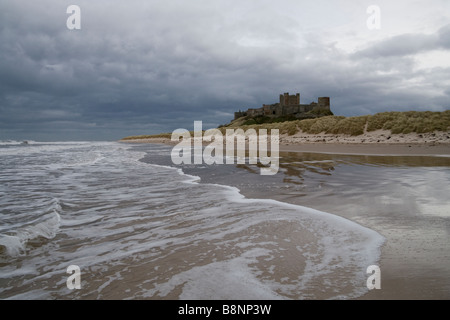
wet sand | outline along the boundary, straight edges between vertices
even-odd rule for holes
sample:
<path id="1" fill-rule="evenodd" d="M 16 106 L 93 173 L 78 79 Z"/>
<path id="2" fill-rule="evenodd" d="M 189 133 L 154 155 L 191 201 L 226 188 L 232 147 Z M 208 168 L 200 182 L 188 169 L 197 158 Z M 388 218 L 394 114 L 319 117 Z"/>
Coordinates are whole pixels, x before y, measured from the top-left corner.
<path id="1" fill-rule="evenodd" d="M 450 299 L 450 207 L 447 200 L 448 183 L 450 175 L 450 157 L 424 156 L 346 155 L 325 153 L 281 152 L 280 171 L 275 177 L 261 177 L 253 167 L 246 165 L 239 165 L 241 172 L 237 174 L 227 174 L 225 166 L 216 167 L 213 174 L 202 169 L 185 170 L 190 174 L 199 175 L 204 183 L 219 183 L 237 187 L 245 197 L 257 199 L 271 199 L 312 208 L 337 215 L 353 221 L 380 233 L 386 240 L 381 250 L 379 265 L 381 269 L 381 290 L 373 290 L 358 299 L 380 300 L 389 299 Z"/>
<path id="2" fill-rule="evenodd" d="M 327 143 L 311 143 L 307 144 L 280 144 L 280 152 L 299 152 L 322 153 L 347 154 L 378 155 L 450 155 L 450 144 L 389 144 L 349 144 Z"/>
<path id="3" fill-rule="evenodd" d="M 323 153 L 292 152 L 280 152 L 281 160 L 280 167 L 285 169 L 283 181 L 288 186 L 281 192 L 262 192 L 241 188 L 241 193 L 249 197 L 264 198 L 269 194 L 274 199 L 313 208 L 338 215 L 375 230 L 385 237 L 386 241 L 382 248 L 379 266 L 381 270 L 381 290 L 372 290 L 358 299 L 405 299 L 410 300 L 441 299 L 450 300 L 450 207 L 446 202 L 445 191 L 440 193 L 440 189 L 448 190 L 448 180 L 442 179 L 440 185 L 438 180 L 432 178 L 450 172 L 450 158 L 424 155 L 414 156 L 354 155 L 328 154 L 329 149 L 322 150 L 318 146 L 315 152 L 324 151 Z M 345 149 L 349 153 L 362 153 L 363 148 Z M 380 152 L 384 153 L 387 148 L 380 148 Z M 399 154 L 404 154 L 402 149 L 398 149 Z M 319 174 L 324 177 L 318 179 Z"/>
<path id="4" fill-rule="evenodd" d="M 450 167 L 450 144 L 444 143 L 358 143 L 286 143 L 282 141 L 280 145 L 280 173 L 278 179 L 266 177 L 264 181 L 250 166 L 240 166 L 247 175 L 215 177 L 208 181 L 208 174 L 202 176 L 201 172 L 189 172 L 201 176 L 203 182 L 218 182 L 238 187 L 243 195 L 250 198 L 272 199 L 313 208 L 338 215 L 377 231 L 387 239 L 382 249 L 380 262 L 381 274 L 381 290 L 373 290 L 358 299 L 450 299 L 450 235 L 450 212 L 446 193 L 449 187 L 447 178 Z M 145 140 L 145 142 L 173 144 L 170 140 Z"/>
<path id="5" fill-rule="evenodd" d="M 441 132 L 422 134 L 418 134 L 414 133 L 406 134 L 393 135 L 385 131 L 380 130 L 359 136 L 321 134 L 315 135 L 299 133 L 291 136 L 285 135 L 281 135 L 279 139 L 279 145 L 280 151 L 287 152 L 308 152 L 325 153 L 348 154 L 383 155 L 450 155 L 450 132 Z M 150 139 L 121 140 L 121 142 L 136 143 L 160 143 L 170 145 L 178 144 L 168 138 L 148 138 Z M 204 142 L 205 146 L 210 142 Z"/>

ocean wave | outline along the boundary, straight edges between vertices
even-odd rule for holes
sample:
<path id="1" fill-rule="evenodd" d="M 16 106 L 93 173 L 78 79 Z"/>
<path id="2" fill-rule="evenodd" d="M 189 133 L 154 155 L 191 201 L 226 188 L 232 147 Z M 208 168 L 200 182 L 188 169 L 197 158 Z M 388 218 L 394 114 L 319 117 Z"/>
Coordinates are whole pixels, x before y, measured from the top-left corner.
<path id="1" fill-rule="evenodd" d="M 327 298 L 336 299 L 355 298 L 365 293 L 368 289 L 361 285 L 365 279 L 365 270 L 369 265 L 376 264 L 379 260 L 385 238 L 375 231 L 343 217 L 310 208 L 269 199 L 253 199 L 244 197 L 238 188 L 219 184 L 207 183 L 198 185 L 201 177 L 186 174 L 179 168 L 150 164 L 156 167 L 172 169 L 182 176 L 182 182 L 198 186 L 197 190 L 205 195 L 205 201 L 211 205 L 198 204 L 194 215 L 182 215 L 186 222 L 191 220 L 198 235 L 195 241 L 219 242 L 223 239 L 232 239 L 237 252 L 220 261 L 215 260 L 174 274 L 169 280 L 144 293 L 143 297 L 164 297 L 178 287 L 181 292 L 180 299 L 208 299 L 212 297 L 220 299 L 285 299 L 290 297 L 306 299 L 317 298 L 316 292 L 337 287 L 335 294 L 323 295 Z M 285 272 L 294 270 L 293 274 L 286 273 L 282 281 L 274 279 Z M 272 261 L 267 268 L 255 266 L 265 264 L 261 261 Z M 217 230 L 213 233 L 203 233 L 203 228 Z M 354 289 L 344 290 L 344 284 Z M 289 261 L 300 264 L 297 266 L 290 265 Z M 223 279 L 228 285 L 216 279 Z M 264 273 L 270 273 L 264 277 L 260 277 Z"/>
<path id="2" fill-rule="evenodd" d="M 79 265 L 83 273 L 83 289 L 76 293 L 77 297 L 114 298 L 150 298 L 167 297 L 199 299 L 224 298 L 336 298 L 341 294 L 348 298 L 363 294 L 365 275 L 362 270 L 378 261 L 382 240 L 379 234 L 342 218 L 307 208 L 270 200 L 246 199 L 237 188 L 217 184 L 201 183 L 198 176 L 185 174 L 179 167 L 149 164 L 139 161 L 146 154 L 141 150 L 119 144 L 104 144 L 92 143 L 80 152 L 93 152 L 92 161 L 100 156 L 103 160 L 80 166 L 68 166 L 60 161 L 73 158 L 78 163 L 77 154 L 81 149 L 60 149 L 60 154 L 53 154 L 48 148 L 40 158 L 32 157 L 28 172 L 11 164 L 9 176 L 3 179 L 10 185 L 3 191 L 11 198 L 3 201 L 4 216 L 12 217 L 11 227 L 0 235 L 1 250 L 11 263 L 0 265 L 0 273 L 12 283 L 10 287 L 0 288 L 0 297 L 17 298 L 44 298 L 67 297 L 67 288 L 61 282 L 61 274 L 69 264 Z M 30 213 L 31 218 L 17 216 L 18 211 L 26 213 L 30 205 L 36 209 Z M 28 279 L 33 274 L 35 291 L 30 290 Z M 46 156 L 55 161 L 50 168 Z M 55 194 L 59 195 L 48 204 L 48 199 Z M 117 292 L 119 284 L 125 291 Z M 62 166 L 63 170 L 53 170 Z"/>
<path id="3" fill-rule="evenodd" d="M 59 213 L 62 210 L 58 200 L 54 200 L 48 209 L 48 212 L 42 216 L 35 222 L 19 228 L 15 230 L 8 231 L 9 234 L 0 234 L 0 254 L 9 257 L 17 257 L 26 254 L 28 244 L 32 242 L 36 245 L 42 239 L 50 240 L 55 237 L 59 229 L 61 219 Z"/>
<path id="4" fill-rule="evenodd" d="M 23 145 L 36 144 L 36 141 L 30 140 L 19 140 L 21 141 L 13 140 L 0 140 L 0 146 L 10 146 Z"/>

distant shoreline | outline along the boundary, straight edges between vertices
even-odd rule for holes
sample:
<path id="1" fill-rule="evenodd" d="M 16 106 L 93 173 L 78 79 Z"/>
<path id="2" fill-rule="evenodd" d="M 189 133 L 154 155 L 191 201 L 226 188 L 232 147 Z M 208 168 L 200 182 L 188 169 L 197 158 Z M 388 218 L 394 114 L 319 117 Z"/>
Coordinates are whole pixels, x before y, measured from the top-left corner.
<path id="1" fill-rule="evenodd" d="M 376 130 L 378 131 L 368 132 L 358 136 L 327 134 L 311 134 L 297 133 L 291 136 L 285 135 L 280 137 L 280 151 L 310 152 L 327 153 L 355 154 L 401 155 L 450 155 L 450 132 L 435 132 L 419 134 L 418 133 L 398 134 L 393 134 L 388 130 Z"/>
<path id="2" fill-rule="evenodd" d="M 403 134 L 392 134 L 388 131 L 377 130 L 379 131 L 364 134 L 359 136 L 353 136 L 341 134 L 307 134 L 300 132 L 293 135 L 280 135 L 280 141 L 279 148 L 280 152 L 300 152 L 323 153 L 351 154 L 374 155 L 450 155 L 450 132 L 438 132 L 419 134 L 415 133 Z M 157 143 L 171 145 L 175 145 L 178 143 L 166 138 L 158 137 L 155 138 L 119 140 L 119 142 L 132 143 Z"/>
<path id="3" fill-rule="evenodd" d="M 295 152 L 337 153 L 344 154 L 423 155 L 450 155 L 450 110 L 440 112 L 425 111 L 385 112 L 370 115 L 349 117 L 339 116 L 326 116 L 313 119 L 285 121 L 281 122 L 256 122 L 263 119 L 250 119 L 249 116 L 237 119 L 228 124 L 217 128 L 224 138 L 227 131 L 240 129 L 245 132 L 252 130 L 258 131 L 265 128 L 270 136 L 272 129 L 278 130 L 280 151 Z M 119 141 L 139 143 L 163 143 L 173 145 L 178 142 L 171 141 L 171 132 L 157 135 L 146 135 L 126 137 Z"/>

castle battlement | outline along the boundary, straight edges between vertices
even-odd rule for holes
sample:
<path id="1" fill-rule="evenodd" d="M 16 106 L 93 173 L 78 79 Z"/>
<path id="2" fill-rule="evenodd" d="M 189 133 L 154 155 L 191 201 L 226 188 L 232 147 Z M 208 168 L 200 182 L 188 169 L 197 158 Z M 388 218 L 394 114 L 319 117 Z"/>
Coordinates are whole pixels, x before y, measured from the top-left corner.
<path id="1" fill-rule="evenodd" d="M 252 117 L 261 116 L 275 117 L 286 116 L 293 116 L 297 118 L 304 118 L 307 113 L 314 112 L 318 114 L 325 111 L 330 111 L 330 97 L 319 97 L 317 103 L 313 102 L 309 104 L 300 104 L 300 96 L 299 92 L 294 95 L 289 95 L 289 93 L 279 94 L 279 102 L 274 104 L 267 105 L 265 104 L 260 108 L 255 109 L 251 108 L 246 111 L 235 112 L 234 120 L 235 120 L 241 117 L 248 116 Z"/>

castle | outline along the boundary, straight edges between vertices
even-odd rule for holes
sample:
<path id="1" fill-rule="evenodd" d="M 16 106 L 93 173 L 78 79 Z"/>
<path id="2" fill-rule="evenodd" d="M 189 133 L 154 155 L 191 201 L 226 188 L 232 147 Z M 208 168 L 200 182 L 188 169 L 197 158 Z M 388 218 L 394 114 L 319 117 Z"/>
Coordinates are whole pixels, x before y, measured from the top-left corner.
<path id="1" fill-rule="evenodd" d="M 319 97 L 317 103 L 313 102 L 309 104 L 300 104 L 300 94 L 293 95 L 289 95 L 289 93 L 285 93 L 279 95 L 279 103 L 269 105 L 263 104 L 262 108 L 254 109 L 249 109 L 245 111 L 234 112 L 234 118 L 235 120 L 241 117 L 248 116 L 252 117 L 261 116 L 275 117 L 286 116 L 293 116 L 297 118 L 304 118 L 309 116 L 305 113 L 310 113 L 318 115 L 321 114 L 331 113 L 330 106 L 330 97 Z"/>

